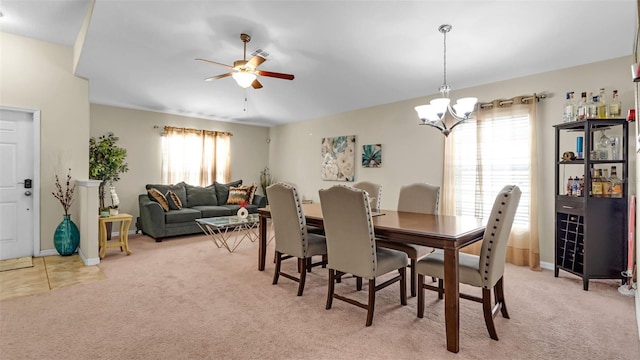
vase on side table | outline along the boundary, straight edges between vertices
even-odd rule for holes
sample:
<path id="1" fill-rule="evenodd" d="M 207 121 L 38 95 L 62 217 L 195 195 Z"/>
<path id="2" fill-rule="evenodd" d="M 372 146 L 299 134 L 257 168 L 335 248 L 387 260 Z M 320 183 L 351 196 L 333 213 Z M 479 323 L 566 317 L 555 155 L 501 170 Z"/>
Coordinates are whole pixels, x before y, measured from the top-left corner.
<path id="1" fill-rule="evenodd" d="M 61 256 L 68 256 L 73 254 L 78 247 L 80 238 L 79 230 L 75 223 L 71 219 L 71 215 L 64 215 L 63 219 L 56 229 L 54 235 L 54 245 L 56 249 Z"/>

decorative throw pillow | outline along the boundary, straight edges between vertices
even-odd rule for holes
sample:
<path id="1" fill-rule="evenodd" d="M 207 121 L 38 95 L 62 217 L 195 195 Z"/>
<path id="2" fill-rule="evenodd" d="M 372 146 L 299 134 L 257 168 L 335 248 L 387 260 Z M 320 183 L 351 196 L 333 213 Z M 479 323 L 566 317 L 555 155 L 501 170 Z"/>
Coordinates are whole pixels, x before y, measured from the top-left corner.
<path id="1" fill-rule="evenodd" d="M 166 198 L 163 193 L 156 189 L 156 188 L 152 188 L 148 190 L 148 194 L 152 197 L 153 200 L 159 203 L 164 210 L 165 212 L 169 210 L 169 206 Z"/>
<path id="2" fill-rule="evenodd" d="M 168 191 L 165 196 L 167 200 L 169 208 L 169 209 L 174 210 L 178 210 L 182 209 L 182 203 L 179 196 L 175 193 L 172 191 Z"/>
<path id="3" fill-rule="evenodd" d="M 226 184 L 222 184 L 217 182 L 218 181 L 214 182 L 214 186 L 217 198 L 217 205 L 223 205 L 227 204 L 227 202 L 229 195 L 230 187 L 233 187 L 242 185 L 242 180 L 238 180 Z"/>
<path id="4" fill-rule="evenodd" d="M 227 204 L 234 205 L 240 205 L 245 202 L 248 202 L 247 197 L 248 199 L 249 187 L 251 186 L 240 186 L 236 187 L 230 187 L 229 192 L 228 201 L 227 199 Z"/>
<path id="5" fill-rule="evenodd" d="M 254 197 L 257 189 L 257 185 L 255 184 L 253 184 L 249 186 L 248 185 L 249 189 L 247 199 L 248 204 L 253 204 Z"/>

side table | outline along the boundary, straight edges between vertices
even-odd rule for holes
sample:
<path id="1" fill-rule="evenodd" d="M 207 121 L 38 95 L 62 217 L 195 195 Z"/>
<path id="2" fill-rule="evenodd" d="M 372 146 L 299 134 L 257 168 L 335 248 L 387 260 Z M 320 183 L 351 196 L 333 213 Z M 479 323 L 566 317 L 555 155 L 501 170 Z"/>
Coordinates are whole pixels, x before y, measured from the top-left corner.
<path id="1" fill-rule="evenodd" d="M 128 244 L 128 233 L 132 220 L 132 215 L 121 213 L 120 214 L 106 217 L 99 217 L 99 255 L 100 259 L 104 258 L 107 248 L 119 247 L 121 251 L 125 251 L 127 256 L 131 254 Z M 107 236 L 106 223 L 113 223 L 115 222 L 120 222 L 119 235 L 118 242 L 107 243 Z"/>

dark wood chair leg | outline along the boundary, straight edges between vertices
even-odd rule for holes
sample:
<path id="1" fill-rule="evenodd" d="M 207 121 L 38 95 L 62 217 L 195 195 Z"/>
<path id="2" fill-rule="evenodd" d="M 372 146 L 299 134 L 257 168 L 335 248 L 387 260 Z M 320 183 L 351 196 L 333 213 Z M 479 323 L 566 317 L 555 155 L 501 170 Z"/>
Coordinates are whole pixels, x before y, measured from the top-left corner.
<path id="1" fill-rule="evenodd" d="M 368 308 L 366 324 L 367 327 L 372 325 L 373 318 L 375 306 L 375 291 L 376 293 L 375 279 L 370 279 L 369 282 L 368 303 L 367 310 Z"/>
<path id="2" fill-rule="evenodd" d="M 504 297 L 503 284 L 503 276 L 496 284 L 494 288 L 494 292 L 497 304 L 498 302 L 501 306 L 501 312 L 503 317 L 508 319 L 510 318 L 507 309 Z"/>
<path id="3" fill-rule="evenodd" d="M 415 297 L 416 295 L 417 274 L 416 267 L 416 263 L 417 263 L 416 259 L 410 259 L 410 264 L 411 270 L 410 277 L 411 283 L 410 287 L 411 291 L 411 297 Z"/>
<path id="4" fill-rule="evenodd" d="M 443 299 L 444 293 L 443 279 L 438 279 L 438 289 L 439 289 L 438 293 L 438 297 L 439 299 Z"/>
<path id="5" fill-rule="evenodd" d="M 334 286 L 336 274 L 334 269 L 329 269 L 328 284 L 328 291 L 327 295 L 326 310 L 331 309 L 334 292 Z"/>
<path id="6" fill-rule="evenodd" d="M 299 285 L 298 289 L 297 296 L 302 296 L 304 289 L 306 279 L 307 267 L 308 263 L 309 265 L 309 259 L 301 259 L 303 260 L 299 262 L 302 264 L 302 268 L 300 274 Z"/>
<path id="7" fill-rule="evenodd" d="M 326 254 L 322 255 L 322 268 L 326 268 L 328 259 Z"/>
<path id="8" fill-rule="evenodd" d="M 397 269 L 400 275 L 400 289 L 401 305 L 407 305 L 407 301 L 406 280 L 406 267 L 402 267 L 401 269 Z M 413 281 L 412 284 L 413 286 Z"/>
<path id="9" fill-rule="evenodd" d="M 424 314 L 424 290 L 423 286 L 424 282 L 424 275 L 420 274 L 418 274 L 418 282 L 417 305 L 417 315 L 419 318 L 423 318 Z"/>
<path id="10" fill-rule="evenodd" d="M 275 253 L 275 265 L 274 276 L 272 284 L 277 284 L 279 277 L 281 265 L 281 253 L 277 251 Z"/>
<path id="11" fill-rule="evenodd" d="M 356 277 L 356 284 L 357 282 L 356 287 L 357 291 L 358 291 L 362 290 L 362 286 L 363 286 L 362 282 L 362 278 L 360 277 Z"/>
<path id="12" fill-rule="evenodd" d="M 492 309 L 491 300 L 491 290 L 482 288 L 482 296 L 483 310 L 486 326 L 491 338 L 495 340 L 499 340 L 494 326 Z"/>
<path id="13" fill-rule="evenodd" d="M 312 257 L 310 257 L 306 259 L 307 265 L 307 271 L 310 272 L 312 271 Z"/>

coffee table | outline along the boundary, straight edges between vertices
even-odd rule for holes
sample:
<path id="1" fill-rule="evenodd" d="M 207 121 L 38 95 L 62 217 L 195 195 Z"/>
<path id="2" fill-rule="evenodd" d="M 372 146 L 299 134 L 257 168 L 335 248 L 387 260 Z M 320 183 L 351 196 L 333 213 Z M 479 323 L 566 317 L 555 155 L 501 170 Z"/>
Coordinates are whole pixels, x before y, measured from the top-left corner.
<path id="1" fill-rule="evenodd" d="M 202 229 L 205 234 L 209 236 L 218 248 L 225 247 L 231 254 L 246 237 L 252 242 L 258 241 L 259 236 L 258 232 L 259 214 L 250 214 L 245 219 L 237 216 L 226 216 L 207 218 L 196 219 L 198 226 Z M 231 244 L 230 240 L 233 235 L 235 238 Z"/>

